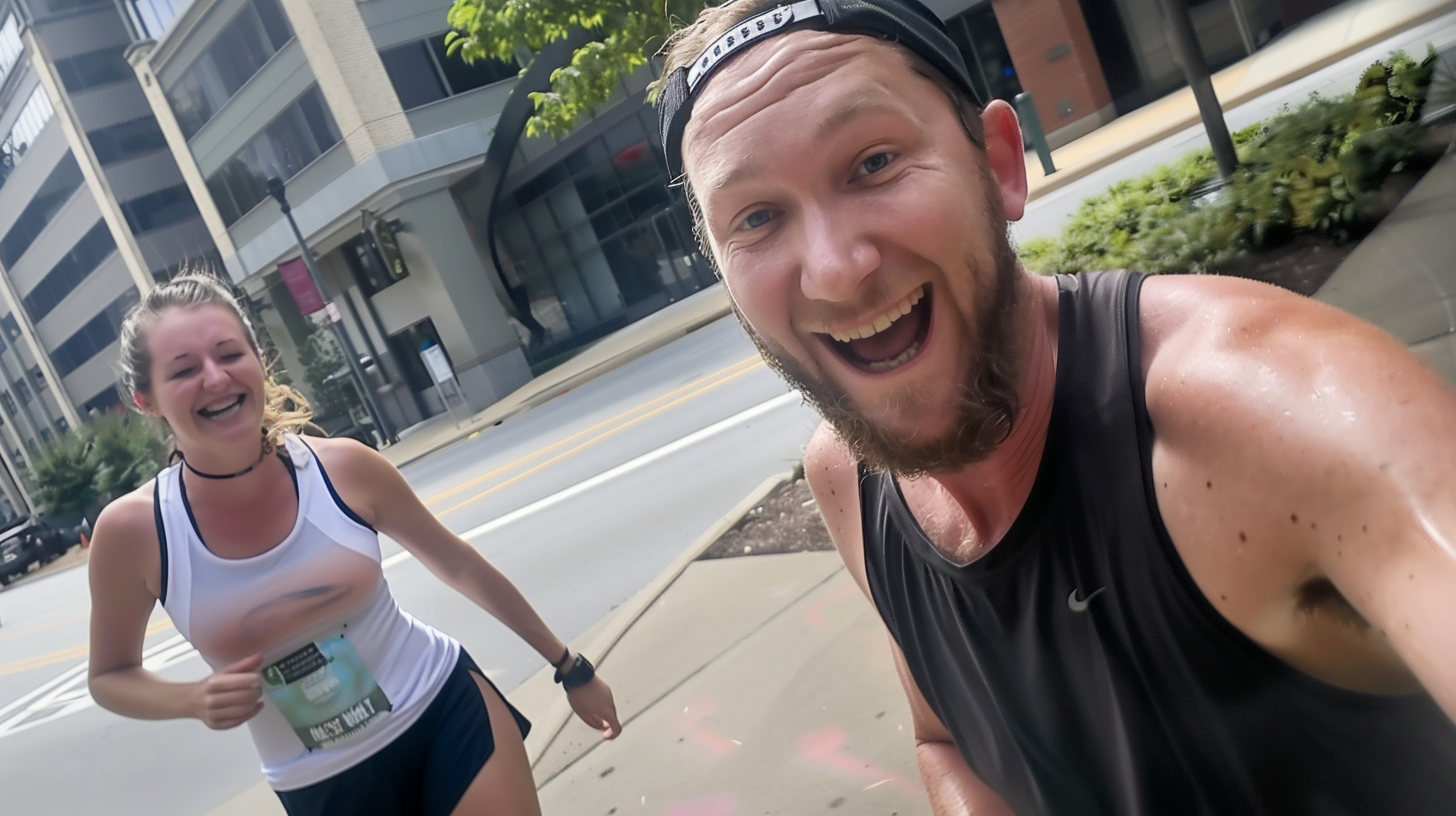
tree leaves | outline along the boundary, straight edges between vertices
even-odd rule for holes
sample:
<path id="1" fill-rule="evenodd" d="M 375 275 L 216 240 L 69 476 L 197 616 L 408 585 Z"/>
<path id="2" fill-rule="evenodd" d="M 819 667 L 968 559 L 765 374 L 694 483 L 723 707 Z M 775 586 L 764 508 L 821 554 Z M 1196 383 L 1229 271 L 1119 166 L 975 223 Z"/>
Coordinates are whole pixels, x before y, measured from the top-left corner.
<path id="1" fill-rule="evenodd" d="M 682 0 L 455 0 L 446 17 L 453 30 L 446 38 L 447 54 L 458 54 L 468 61 L 486 58 L 509 60 L 540 52 L 547 44 L 564 38 L 575 26 L 602 33 L 603 37 L 576 50 L 569 65 L 555 70 L 551 76 L 552 91 L 532 94 L 537 112 L 527 124 L 527 134 L 561 137 L 571 132 L 583 118 L 613 99 L 629 76 L 647 64 L 679 22 L 694 19 L 705 3 Z M 532 59 L 523 58 L 522 73 L 529 69 Z"/>

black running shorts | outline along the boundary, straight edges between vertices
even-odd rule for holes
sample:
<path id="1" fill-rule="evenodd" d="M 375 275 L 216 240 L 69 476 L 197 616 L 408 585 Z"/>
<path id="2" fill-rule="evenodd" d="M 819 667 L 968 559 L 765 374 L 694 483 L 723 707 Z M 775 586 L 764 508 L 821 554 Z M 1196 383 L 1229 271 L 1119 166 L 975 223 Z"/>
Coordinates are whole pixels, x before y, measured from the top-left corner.
<path id="1" fill-rule="evenodd" d="M 462 647 L 458 661 L 441 690 L 416 722 L 398 737 L 364 761 L 328 779 L 300 789 L 277 792 L 289 816 L 339 816 L 361 814 L 376 816 L 449 816 L 495 749 L 487 708 L 471 673 L 485 676 Z M 531 723 L 507 701 L 524 738 Z"/>

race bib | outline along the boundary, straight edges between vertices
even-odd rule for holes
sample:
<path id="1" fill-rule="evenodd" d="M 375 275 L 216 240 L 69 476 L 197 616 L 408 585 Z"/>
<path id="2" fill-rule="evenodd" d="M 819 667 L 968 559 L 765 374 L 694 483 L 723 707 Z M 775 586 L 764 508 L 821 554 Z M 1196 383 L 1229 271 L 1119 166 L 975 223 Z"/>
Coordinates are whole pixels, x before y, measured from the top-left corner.
<path id="1" fill-rule="evenodd" d="M 284 716 L 309 751 L 326 748 L 366 728 L 392 710 L 392 705 L 351 643 L 342 634 L 310 644 L 263 668 L 261 673 L 265 691 Z"/>

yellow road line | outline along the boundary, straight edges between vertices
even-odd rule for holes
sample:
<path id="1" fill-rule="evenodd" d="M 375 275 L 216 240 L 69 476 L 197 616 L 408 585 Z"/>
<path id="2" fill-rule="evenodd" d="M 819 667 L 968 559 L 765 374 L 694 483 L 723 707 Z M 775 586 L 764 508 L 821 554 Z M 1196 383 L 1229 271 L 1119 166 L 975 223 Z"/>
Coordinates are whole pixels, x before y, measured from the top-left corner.
<path id="1" fill-rule="evenodd" d="M 600 435 L 520 473 L 505 481 L 437 513 L 437 517 L 442 517 L 478 500 L 494 493 L 525 477 L 590 446 L 688 400 L 721 386 L 764 365 L 761 359 L 755 358 L 757 363 L 670 402 L 618 426 Z"/>
<path id="2" fill-rule="evenodd" d="M 89 642 L 83 644 L 0 664 L 0 675 L 15 674 L 40 668 L 60 662 L 64 662 L 87 657 L 89 650 Z M 146 628 L 145 636 L 150 636 L 172 627 L 171 619 L 164 619 Z"/>
<path id="3" fill-rule="evenodd" d="M 762 360 L 758 355 L 754 355 L 625 411 L 565 438 L 474 478 L 425 500 L 426 505 L 433 504 L 525 463 L 640 411 L 675 397 L 684 392 L 720 377 L 735 377 L 743 372 L 762 365 Z"/>

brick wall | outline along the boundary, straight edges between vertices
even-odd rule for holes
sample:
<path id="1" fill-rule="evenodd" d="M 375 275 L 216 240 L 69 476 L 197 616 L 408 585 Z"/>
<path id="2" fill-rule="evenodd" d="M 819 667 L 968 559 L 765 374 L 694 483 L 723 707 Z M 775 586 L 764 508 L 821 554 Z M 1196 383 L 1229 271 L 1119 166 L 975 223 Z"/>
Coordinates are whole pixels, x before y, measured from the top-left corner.
<path id="1" fill-rule="evenodd" d="M 1032 95 L 1043 129 L 1048 133 L 1062 129 L 1110 104 L 1111 98 L 1081 10 L 1076 0 L 990 0 L 1023 90 Z"/>

